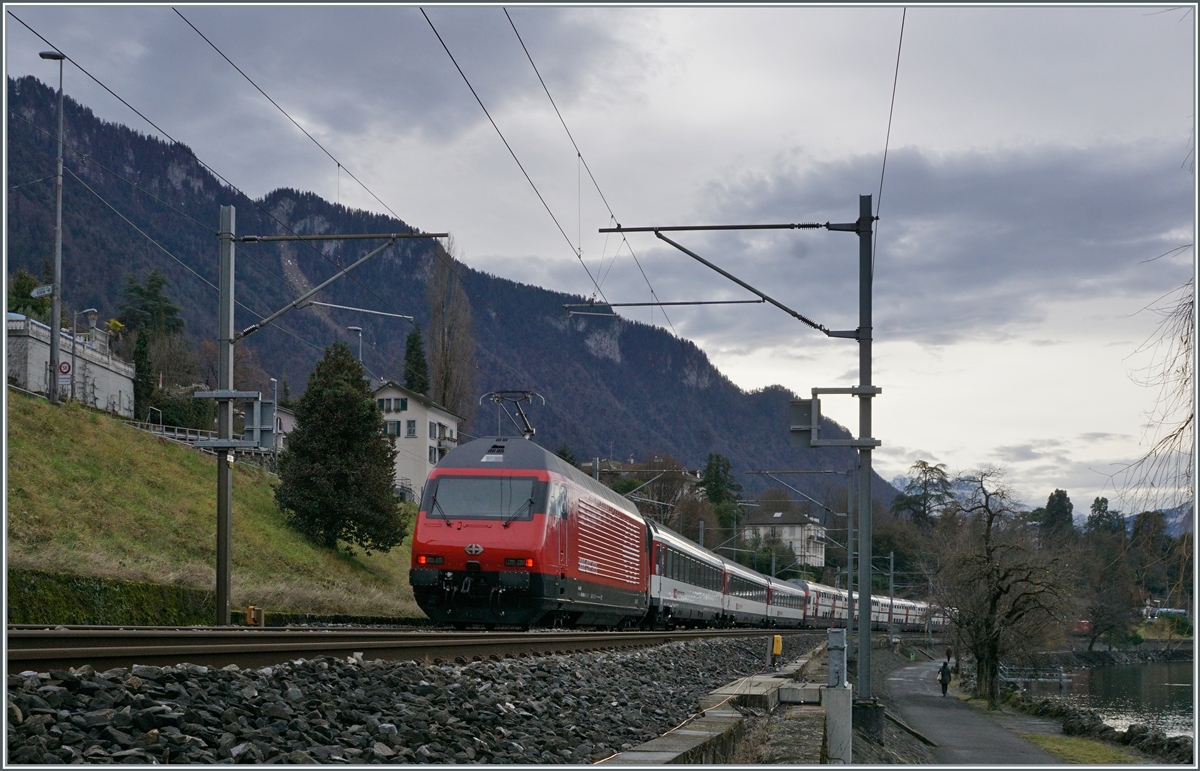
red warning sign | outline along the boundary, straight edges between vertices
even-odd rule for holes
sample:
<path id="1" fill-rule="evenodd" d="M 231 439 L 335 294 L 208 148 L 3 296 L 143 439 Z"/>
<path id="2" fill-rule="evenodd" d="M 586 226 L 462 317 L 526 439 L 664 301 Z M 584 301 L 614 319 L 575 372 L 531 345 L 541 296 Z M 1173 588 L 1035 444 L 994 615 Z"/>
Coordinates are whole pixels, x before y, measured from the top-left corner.
<path id="1" fill-rule="evenodd" d="M 71 373 L 71 366 L 70 362 L 66 361 L 62 361 L 59 365 L 58 369 L 59 369 L 60 374 L 66 375 Z"/>

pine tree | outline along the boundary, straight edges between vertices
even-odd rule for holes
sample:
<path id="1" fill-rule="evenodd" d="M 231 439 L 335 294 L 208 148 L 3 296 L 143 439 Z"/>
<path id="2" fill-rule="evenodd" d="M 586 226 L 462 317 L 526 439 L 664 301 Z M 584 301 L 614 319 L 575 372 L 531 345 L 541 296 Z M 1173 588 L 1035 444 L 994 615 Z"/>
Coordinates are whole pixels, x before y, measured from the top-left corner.
<path id="1" fill-rule="evenodd" d="M 1047 538 L 1056 539 L 1070 536 L 1075 534 L 1073 520 L 1073 505 L 1066 491 L 1057 488 L 1049 497 L 1041 521 L 1042 532 Z"/>
<path id="2" fill-rule="evenodd" d="M 428 366 L 420 327 L 418 323 L 409 334 L 406 340 L 404 384 L 407 389 L 422 394 L 428 394 L 430 384 Z"/>
<path id="3" fill-rule="evenodd" d="M 353 554 L 352 546 L 387 552 L 406 536 L 393 486 L 396 450 L 385 434 L 383 421 L 361 367 L 347 344 L 338 342 L 328 347 L 308 379 L 306 390 L 296 404 L 296 426 L 288 438 L 288 449 L 280 456 L 279 473 L 281 482 L 276 491 L 276 503 L 287 516 L 287 524 L 317 544 L 334 550 L 341 541 L 346 551 Z"/>
<path id="4" fill-rule="evenodd" d="M 701 486 L 705 490 L 708 500 L 715 505 L 734 502 L 738 499 L 743 486 L 733 481 L 734 477 L 731 471 L 731 463 L 729 459 L 721 454 L 709 453 L 702 477 Z"/>

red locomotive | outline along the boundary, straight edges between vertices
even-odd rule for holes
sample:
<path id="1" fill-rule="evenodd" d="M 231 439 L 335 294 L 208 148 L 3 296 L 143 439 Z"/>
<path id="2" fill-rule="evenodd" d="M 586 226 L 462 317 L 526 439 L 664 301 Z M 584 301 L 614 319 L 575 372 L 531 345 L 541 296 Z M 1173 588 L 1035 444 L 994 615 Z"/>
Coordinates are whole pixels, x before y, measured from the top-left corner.
<path id="1" fill-rule="evenodd" d="M 648 609 L 647 579 L 649 560 L 647 525 L 631 502 L 534 443 L 514 436 L 475 440 L 451 451 L 433 470 L 427 482 L 413 536 L 413 560 L 410 578 L 417 602 L 431 619 L 460 626 L 469 624 L 533 626 L 546 625 L 623 626 L 641 621 Z"/>
<path id="2" fill-rule="evenodd" d="M 630 501 L 529 440 L 512 436 L 474 440 L 449 452 L 429 475 L 414 531 L 410 580 L 417 603 L 432 620 L 460 627 L 469 625 L 626 627 L 733 626 L 823 627 L 846 622 L 845 593 L 816 583 L 772 579 L 715 554 L 659 524 L 644 518 Z M 928 613 L 928 604 L 896 599 L 889 614 L 887 598 L 872 598 L 872 622 L 881 628 L 897 623 L 905 629 L 939 628 L 947 622 L 943 613 Z"/>

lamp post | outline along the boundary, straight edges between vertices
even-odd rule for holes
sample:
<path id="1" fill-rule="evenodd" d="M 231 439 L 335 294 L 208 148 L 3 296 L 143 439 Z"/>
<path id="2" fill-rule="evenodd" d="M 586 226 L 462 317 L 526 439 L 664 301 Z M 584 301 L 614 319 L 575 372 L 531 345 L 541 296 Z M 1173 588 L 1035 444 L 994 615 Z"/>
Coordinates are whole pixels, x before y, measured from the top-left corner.
<path id="1" fill-rule="evenodd" d="M 98 311 L 94 308 L 89 308 L 82 311 L 74 312 L 72 322 L 72 352 L 70 400 L 76 400 L 76 392 L 75 385 L 77 374 L 76 364 L 77 356 L 77 320 L 79 315 L 87 314 L 90 329 L 95 327 Z"/>
<path id="2" fill-rule="evenodd" d="M 58 131 L 55 185 L 56 193 L 56 217 L 54 235 L 54 264 L 50 329 L 50 369 L 49 398 L 52 403 L 59 404 L 59 394 L 58 383 L 60 351 L 60 340 L 62 248 L 62 202 L 63 180 L 63 61 L 66 56 L 57 51 L 46 51 L 39 54 L 42 59 L 58 61 L 60 66 L 60 81 L 58 93 Z"/>
<path id="3" fill-rule="evenodd" d="M 362 361 L 362 328 L 357 326 L 348 326 L 347 329 L 352 332 L 356 332 L 358 334 L 359 342 L 359 349 L 358 358 L 360 365 Z"/>

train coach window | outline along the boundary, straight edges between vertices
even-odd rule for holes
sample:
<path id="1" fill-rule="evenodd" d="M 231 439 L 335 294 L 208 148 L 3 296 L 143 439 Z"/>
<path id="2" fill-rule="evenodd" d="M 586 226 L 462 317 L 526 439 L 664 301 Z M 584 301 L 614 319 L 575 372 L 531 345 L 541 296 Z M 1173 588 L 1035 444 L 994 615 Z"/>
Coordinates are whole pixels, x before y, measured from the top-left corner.
<path id="1" fill-rule="evenodd" d="M 429 501 L 422 505 L 431 519 L 485 519 L 522 521 L 531 519 L 534 512 L 544 512 L 548 484 L 529 477 L 477 477 L 441 476 L 427 487 Z"/>

